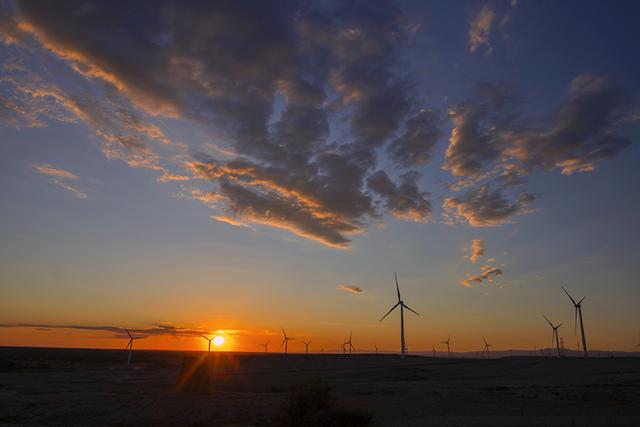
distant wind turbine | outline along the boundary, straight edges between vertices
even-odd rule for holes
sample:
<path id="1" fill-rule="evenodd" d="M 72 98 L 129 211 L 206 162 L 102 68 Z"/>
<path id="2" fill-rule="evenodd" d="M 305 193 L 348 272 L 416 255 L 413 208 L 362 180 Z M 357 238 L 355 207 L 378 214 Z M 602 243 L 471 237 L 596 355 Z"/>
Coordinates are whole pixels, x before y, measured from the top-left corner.
<path id="1" fill-rule="evenodd" d="M 203 338 L 208 341 L 208 353 L 210 353 L 211 343 L 213 339 L 214 338 L 210 338 L 206 336 L 202 335 L 202 339 Z"/>
<path id="2" fill-rule="evenodd" d="M 128 335 L 130 339 L 127 345 L 127 347 L 129 350 L 128 356 L 128 360 L 127 364 L 130 365 L 133 343 L 135 340 L 142 339 L 146 338 L 146 336 L 138 337 L 133 337 L 128 329 L 125 328 L 125 330 Z"/>
<path id="3" fill-rule="evenodd" d="M 552 340 L 551 345 L 553 346 L 555 340 L 555 343 L 557 350 L 558 357 L 561 357 L 561 353 L 560 344 L 558 333 L 558 328 L 564 324 L 562 323 L 554 326 L 552 322 L 544 315 L 543 316 L 544 318 L 547 322 L 552 328 L 553 332 L 552 333 Z"/>
<path id="4" fill-rule="evenodd" d="M 288 352 L 288 341 L 293 339 L 288 337 L 284 329 L 282 327 L 282 330 L 284 338 L 282 342 L 280 347 L 282 347 L 284 344 L 284 351 L 286 355 Z"/>
<path id="5" fill-rule="evenodd" d="M 484 343 L 484 349 L 483 351 L 488 359 L 490 358 L 490 354 L 489 350 L 491 346 L 493 346 L 494 345 L 488 343 L 484 337 L 482 337 L 482 339 Z"/>
<path id="6" fill-rule="evenodd" d="M 435 346 L 432 345 L 432 357 L 434 357 L 435 359 L 436 355 L 436 351 Z"/>
<path id="7" fill-rule="evenodd" d="M 268 346 L 270 342 L 270 340 L 269 340 L 264 344 L 260 344 L 260 346 L 264 348 L 264 351 L 265 353 L 268 352 Z"/>
<path id="8" fill-rule="evenodd" d="M 634 347 L 636 348 L 640 347 L 640 333 L 639 335 L 639 339 L 638 337 L 639 341 L 639 343 Z"/>
<path id="9" fill-rule="evenodd" d="M 305 345 L 305 353 L 309 353 L 308 352 L 309 345 L 311 341 L 305 341 L 303 342 Z"/>
<path id="10" fill-rule="evenodd" d="M 451 337 L 450 336 L 447 338 L 448 339 L 441 342 L 442 344 L 446 344 L 447 348 L 447 357 L 451 357 L 451 353 L 450 342 Z"/>
<path id="11" fill-rule="evenodd" d="M 377 345 L 378 344 L 374 343 L 374 346 L 376 354 L 378 354 L 379 350 Z"/>
<path id="12" fill-rule="evenodd" d="M 349 354 L 352 354 L 352 350 L 355 350 L 355 348 L 352 344 L 352 332 L 350 332 L 349 339 L 343 343 L 343 352 L 345 351 L 345 347 L 348 343 L 349 349 Z"/>
<path id="13" fill-rule="evenodd" d="M 405 308 L 419 316 L 419 314 L 408 306 L 404 302 L 401 297 L 398 282 L 397 275 L 394 271 L 395 280 L 396 284 L 398 301 L 380 320 L 381 323 L 395 308 L 400 307 L 400 321 L 401 343 L 401 357 L 404 358 L 406 349 L 405 342 L 404 317 L 404 310 Z"/>
<path id="14" fill-rule="evenodd" d="M 572 302 L 574 306 L 575 311 L 574 324 L 574 330 L 577 334 L 577 321 L 579 316 L 580 323 L 581 333 L 583 348 L 583 353 L 585 358 L 588 357 L 587 345 L 582 314 L 582 307 L 581 305 L 585 297 L 584 297 L 577 303 L 564 287 L 562 287 L 563 291 L 565 292 Z"/>

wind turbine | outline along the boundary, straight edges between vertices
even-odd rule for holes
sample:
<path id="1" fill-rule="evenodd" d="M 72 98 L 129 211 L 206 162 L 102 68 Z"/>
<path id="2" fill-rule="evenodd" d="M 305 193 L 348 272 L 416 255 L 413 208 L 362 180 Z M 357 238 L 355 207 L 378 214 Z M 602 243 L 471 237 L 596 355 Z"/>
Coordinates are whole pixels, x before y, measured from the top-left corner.
<path id="1" fill-rule="evenodd" d="M 343 352 L 345 351 L 345 347 L 348 343 L 349 347 L 349 352 L 350 356 L 352 354 L 352 350 L 355 350 L 355 348 L 352 344 L 352 332 L 350 332 L 349 339 L 343 343 Z"/>
<path id="2" fill-rule="evenodd" d="M 305 344 L 305 353 L 308 353 L 308 348 L 311 341 L 306 341 L 302 342 Z"/>
<path id="3" fill-rule="evenodd" d="M 435 346 L 432 345 L 432 357 L 435 358 L 436 356 L 436 351 Z"/>
<path id="4" fill-rule="evenodd" d="M 586 339 L 582 314 L 582 309 L 581 305 L 585 297 L 584 297 L 578 302 L 576 302 L 563 286 L 562 288 L 564 292 L 565 292 L 572 302 L 574 306 L 575 310 L 575 316 L 574 331 L 578 332 L 577 331 L 577 322 L 578 316 L 580 321 L 581 333 L 583 348 L 584 358 L 588 357 L 588 353 Z"/>
<path id="5" fill-rule="evenodd" d="M 405 308 L 419 316 L 419 314 L 415 311 L 405 304 L 401 297 L 398 282 L 397 275 L 394 271 L 395 280 L 396 284 L 398 301 L 380 320 L 381 323 L 396 307 L 400 306 L 400 318 L 401 340 L 401 357 L 404 358 L 406 348 L 405 343 L 404 320 L 404 310 Z"/>
<path id="6" fill-rule="evenodd" d="M 552 333 L 552 341 L 551 345 L 553 346 L 555 340 L 556 347 L 557 349 L 558 357 L 561 357 L 560 343 L 559 340 L 558 332 L 558 328 L 564 324 L 562 323 L 561 323 L 555 326 L 553 324 L 544 314 L 543 316 L 544 318 L 552 328 L 553 332 Z"/>
<path id="7" fill-rule="evenodd" d="M 286 334 L 285 330 L 282 327 L 282 330 L 284 338 L 282 342 L 280 347 L 282 347 L 283 344 L 285 348 L 285 354 L 289 353 L 288 352 L 288 342 L 289 340 L 293 340 L 293 338 L 289 338 Z"/>
<path id="8" fill-rule="evenodd" d="M 206 336 L 202 335 L 202 339 L 203 338 L 208 341 L 208 353 L 210 353 L 211 343 L 213 339 L 214 338 L 209 338 Z"/>
<path id="9" fill-rule="evenodd" d="M 445 344 L 447 345 L 447 356 L 450 357 L 451 357 L 450 342 L 450 336 L 448 338 L 440 343 Z"/>
<path id="10" fill-rule="evenodd" d="M 133 337 L 128 329 L 125 328 L 125 330 L 128 335 L 130 339 L 127 345 L 128 350 L 129 348 L 128 359 L 127 364 L 130 365 L 132 350 L 133 343 L 135 340 L 142 339 L 146 338 L 146 336 L 138 337 Z"/>
<path id="11" fill-rule="evenodd" d="M 260 346 L 264 348 L 264 351 L 265 353 L 268 352 L 268 346 L 270 342 L 270 340 L 269 340 L 264 344 L 260 344 Z"/>
<path id="12" fill-rule="evenodd" d="M 488 343 L 484 337 L 482 337 L 483 341 L 485 345 L 483 352 L 484 351 L 488 360 L 490 357 L 489 348 L 494 345 Z"/>
<path id="13" fill-rule="evenodd" d="M 380 352 L 379 351 L 378 347 L 376 343 L 374 343 L 374 344 L 376 355 Z"/>

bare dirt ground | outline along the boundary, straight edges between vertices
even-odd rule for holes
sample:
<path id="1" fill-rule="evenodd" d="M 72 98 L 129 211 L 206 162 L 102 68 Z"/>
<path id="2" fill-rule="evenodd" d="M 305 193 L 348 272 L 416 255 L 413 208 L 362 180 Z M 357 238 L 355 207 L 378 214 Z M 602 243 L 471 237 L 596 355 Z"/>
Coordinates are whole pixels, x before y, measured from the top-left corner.
<path id="1" fill-rule="evenodd" d="M 182 393 L 176 390 L 184 358 L 203 355 L 199 353 L 156 351 L 135 351 L 131 367 L 126 365 L 126 351 L 0 348 L 0 426 L 49 425 L 80 426 L 270 426 L 275 414 L 286 400 L 290 386 L 320 380 L 331 386 L 333 395 L 340 406 L 369 413 L 375 426 L 640 426 L 640 358 L 594 359 L 509 358 L 482 360 L 411 357 L 401 361 L 397 355 L 337 355 L 323 354 L 305 355 L 212 353 L 208 361 L 211 383 L 199 393 Z"/>

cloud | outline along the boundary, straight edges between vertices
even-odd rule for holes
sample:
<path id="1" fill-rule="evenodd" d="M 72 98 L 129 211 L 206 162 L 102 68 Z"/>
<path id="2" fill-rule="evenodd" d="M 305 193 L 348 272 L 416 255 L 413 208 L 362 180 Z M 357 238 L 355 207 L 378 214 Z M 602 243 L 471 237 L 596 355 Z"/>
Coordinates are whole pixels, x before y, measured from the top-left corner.
<path id="1" fill-rule="evenodd" d="M 420 192 L 415 182 L 418 173 L 410 172 L 401 176 L 400 184 L 396 185 L 388 176 L 384 171 L 378 171 L 367 179 L 367 187 L 381 197 L 386 210 L 392 214 L 395 218 L 416 222 L 428 222 L 431 217 L 431 203 L 426 199 L 427 193 Z"/>
<path id="2" fill-rule="evenodd" d="M 128 338 L 125 328 L 116 326 L 94 325 L 52 324 L 15 323 L 17 324 L 0 324 L 0 328 L 32 328 L 41 330 L 62 329 L 105 332 L 113 333 L 113 338 L 120 338 L 124 339 Z M 199 337 L 212 331 L 204 329 L 178 327 L 171 324 L 163 323 L 159 323 L 150 327 L 142 328 L 128 328 L 131 333 L 140 336 L 163 336 L 186 337 Z"/>
<path id="3" fill-rule="evenodd" d="M 491 54 L 493 49 L 490 44 L 490 36 L 496 14 L 488 3 L 486 3 L 470 23 L 468 34 L 469 42 L 469 51 L 473 53 L 478 49 L 483 47 L 486 55 Z"/>
<path id="4" fill-rule="evenodd" d="M 520 113 L 521 102 L 508 86 L 481 82 L 477 84 L 471 99 L 452 108 L 449 114 L 454 124 L 442 167 L 456 176 L 468 179 L 471 184 L 488 176 L 499 176 L 506 184 L 520 184 L 522 177 L 536 169 L 550 170 L 559 169 L 564 175 L 595 170 L 600 161 L 613 158 L 618 152 L 630 144 L 630 140 L 616 131 L 625 122 L 634 120 L 629 102 L 623 91 L 606 78 L 584 74 L 578 76 L 572 81 L 566 98 L 550 115 L 546 123 L 539 125 L 532 124 Z"/>
<path id="5" fill-rule="evenodd" d="M 342 291 L 354 294 L 360 294 L 364 292 L 364 291 L 361 287 L 353 285 L 343 284 L 339 284 L 336 289 Z"/>
<path id="6" fill-rule="evenodd" d="M 438 119 L 436 113 L 430 110 L 423 110 L 408 120 L 401 135 L 399 136 L 390 143 L 387 150 L 391 158 L 396 162 L 401 165 L 409 167 L 414 166 L 421 166 L 427 164 L 431 158 L 431 152 L 441 133 L 438 124 Z"/>
<path id="7" fill-rule="evenodd" d="M 468 192 L 461 196 L 445 197 L 443 200 L 444 217 L 450 224 L 457 223 L 465 223 L 474 227 L 492 227 L 511 222 L 510 219 L 512 216 L 525 214 L 531 212 L 529 205 L 535 198 L 532 194 L 522 192 L 517 195 L 514 201 L 507 200 L 500 189 L 492 190 L 484 185 L 476 190 Z"/>
<path id="8" fill-rule="evenodd" d="M 499 268 L 493 266 L 485 265 L 481 267 L 481 272 L 476 275 L 469 275 L 464 279 L 460 280 L 460 284 L 468 288 L 472 288 L 486 281 L 487 282 L 492 283 L 495 278 L 503 275 L 503 271 Z"/>
<path id="9" fill-rule="evenodd" d="M 87 199 L 88 195 L 74 186 L 68 183 L 69 180 L 75 181 L 79 179 L 77 175 L 65 170 L 55 168 L 48 164 L 43 164 L 33 163 L 31 166 L 34 171 L 48 178 L 51 183 L 68 191 L 78 198 L 83 199 Z"/>
<path id="10" fill-rule="evenodd" d="M 534 199 L 533 195 L 521 190 L 511 202 L 504 195 L 508 189 L 524 185 L 527 175 L 538 170 L 558 170 L 565 175 L 595 170 L 602 161 L 610 159 L 630 144 L 630 139 L 619 132 L 619 128 L 626 123 L 637 120 L 626 94 L 607 78 L 584 74 L 578 76 L 572 81 L 565 99 L 553 110 L 541 124 L 532 123 L 522 113 L 522 100 L 506 85 L 478 82 L 470 99 L 451 108 L 450 115 L 453 125 L 442 167 L 458 180 L 450 187 L 455 193 L 467 187 L 476 187 L 462 196 L 451 195 L 444 198 L 443 207 L 450 222 L 460 221 L 475 226 L 493 226 L 511 222 L 508 217 L 530 212 L 528 206 Z"/>
<path id="11" fill-rule="evenodd" d="M 478 239 L 474 239 L 471 243 L 470 251 L 470 255 L 466 256 L 470 259 L 472 263 L 476 263 L 479 258 L 484 255 L 484 244 L 483 240 Z"/>
<path id="12" fill-rule="evenodd" d="M 58 118 L 87 124 L 103 142 L 104 156 L 160 173 L 157 182 L 186 181 L 190 175 L 167 170 L 165 163 L 197 151 L 190 147 L 176 154 L 178 148 L 161 128 L 163 121 L 185 121 L 200 126 L 226 149 L 221 154 L 227 161 L 195 155 L 187 168 L 196 170 L 197 177 L 210 181 L 211 188 L 198 188 L 199 182 L 184 190 L 222 213 L 213 216 L 237 225 L 261 224 L 279 228 L 332 247 L 348 248 L 352 235 L 363 231 L 371 218 L 378 218 L 387 211 L 397 218 L 423 222 L 429 218 L 430 206 L 416 184 L 413 172 L 402 176 L 400 182 L 380 188 L 382 203 L 376 203 L 365 184 L 378 169 L 378 154 L 386 146 L 391 168 L 421 166 L 427 163 L 439 133 L 435 113 L 420 106 L 413 97 L 410 82 L 398 66 L 400 50 L 416 27 L 392 4 L 385 1 L 339 4 L 329 7 L 286 2 L 271 4 L 242 1 L 201 2 L 186 8 L 167 1 L 150 10 L 144 2 L 130 2 L 127 8 L 114 8 L 107 4 L 71 1 L 62 8 L 41 1 L 16 1 L 16 13 L 2 31 L 7 42 L 46 52 L 69 69 L 76 84 L 52 85 L 49 77 L 39 75 L 38 93 L 25 93 L 27 85 L 15 84 L 12 91 L 22 94 L 10 117 L 27 116 L 33 126 Z M 334 123 L 345 131 L 337 141 L 331 130 Z M 42 103 L 50 103 L 52 108 L 42 109 Z M 137 28 L 133 31 L 113 29 Z"/>

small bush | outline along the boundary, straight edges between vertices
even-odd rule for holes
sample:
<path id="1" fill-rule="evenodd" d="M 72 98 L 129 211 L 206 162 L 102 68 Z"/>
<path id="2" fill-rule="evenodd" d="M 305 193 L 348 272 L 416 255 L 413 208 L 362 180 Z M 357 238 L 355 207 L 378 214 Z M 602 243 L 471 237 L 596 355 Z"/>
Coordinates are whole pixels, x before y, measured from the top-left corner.
<path id="1" fill-rule="evenodd" d="M 319 381 L 307 384 L 293 386 L 274 419 L 273 426 L 278 427 L 362 427 L 369 426 L 371 422 L 371 415 L 363 412 L 353 411 L 338 407 L 334 397 L 330 393 L 332 388 L 328 385 Z"/>

